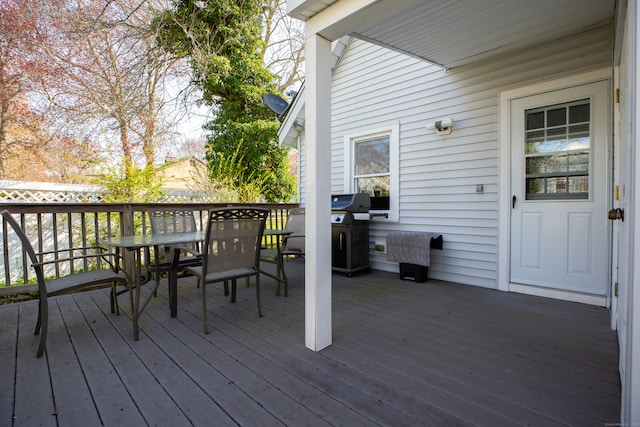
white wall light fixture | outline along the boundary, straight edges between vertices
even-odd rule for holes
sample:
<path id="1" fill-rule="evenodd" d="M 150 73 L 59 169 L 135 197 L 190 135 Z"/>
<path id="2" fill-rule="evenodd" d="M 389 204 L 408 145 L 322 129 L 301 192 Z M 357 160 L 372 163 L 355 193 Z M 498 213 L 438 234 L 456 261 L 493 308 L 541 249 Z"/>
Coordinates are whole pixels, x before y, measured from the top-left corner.
<path id="1" fill-rule="evenodd" d="M 299 134 L 301 134 L 305 129 L 305 124 L 304 120 L 300 119 L 298 119 L 294 121 L 293 126 L 294 130 Z"/>
<path id="2" fill-rule="evenodd" d="M 437 135 L 446 135 L 451 133 L 454 122 L 452 118 L 444 118 L 428 124 L 426 126 L 426 130 L 436 130 Z"/>

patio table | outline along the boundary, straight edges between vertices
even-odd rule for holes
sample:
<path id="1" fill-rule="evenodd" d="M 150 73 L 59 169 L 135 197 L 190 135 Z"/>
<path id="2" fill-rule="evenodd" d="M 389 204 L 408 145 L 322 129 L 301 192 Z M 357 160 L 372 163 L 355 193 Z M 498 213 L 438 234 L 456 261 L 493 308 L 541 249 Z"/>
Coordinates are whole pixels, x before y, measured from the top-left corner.
<path id="1" fill-rule="evenodd" d="M 169 233 L 142 235 L 115 236 L 99 239 L 99 243 L 112 247 L 125 250 L 132 254 L 133 258 L 125 262 L 131 301 L 134 341 L 139 339 L 138 319 L 155 293 L 156 284 L 153 291 L 149 294 L 144 302 L 140 305 L 142 278 L 142 250 L 162 245 L 175 247 L 180 245 L 205 241 L 205 231 L 200 231 L 183 233 Z M 169 274 L 169 295 L 171 311 L 171 317 L 175 317 L 177 313 L 177 270 L 173 267 Z M 174 261 L 176 265 L 179 258 L 180 249 L 175 248 Z M 135 286 L 135 295 L 132 294 Z"/>
<path id="2" fill-rule="evenodd" d="M 141 305 L 140 301 L 141 297 L 143 250 L 161 245 L 174 247 L 173 263 L 176 267 L 171 269 L 169 273 L 169 297 L 171 317 L 177 316 L 177 267 L 180 255 L 180 245 L 203 242 L 206 236 L 205 231 L 182 233 L 169 233 L 141 235 L 113 236 L 99 239 L 100 243 L 117 249 L 123 249 L 130 253 L 133 257 L 126 265 L 125 269 L 130 295 L 134 337 L 137 342 L 139 337 L 138 319 L 155 293 L 157 284 Z M 283 230 L 264 229 L 264 236 L 277 236 L 277 246 L 280 247 L 281 238 L 289 233 Z M 282 280 L 270 274 L 264 273 L 277 280 Z M 135 287 L 135 296 L 133 292 Z"/>

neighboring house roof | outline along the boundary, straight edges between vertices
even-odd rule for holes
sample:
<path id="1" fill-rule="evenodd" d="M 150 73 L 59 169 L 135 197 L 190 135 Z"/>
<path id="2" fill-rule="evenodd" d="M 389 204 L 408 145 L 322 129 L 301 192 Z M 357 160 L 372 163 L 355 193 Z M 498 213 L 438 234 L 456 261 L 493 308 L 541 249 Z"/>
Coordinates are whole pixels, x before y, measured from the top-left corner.
<path id="1" fill-rule="evenodd" d="M 160 169 L 158 173 L 164 178 L 163 189 L 168 190 L 192 190 L 197 188 L 199 178 L 206 177 L 207 168 L 206 163 L 201 160 L 194 157 L 188 157 L 167 162 Z"/>

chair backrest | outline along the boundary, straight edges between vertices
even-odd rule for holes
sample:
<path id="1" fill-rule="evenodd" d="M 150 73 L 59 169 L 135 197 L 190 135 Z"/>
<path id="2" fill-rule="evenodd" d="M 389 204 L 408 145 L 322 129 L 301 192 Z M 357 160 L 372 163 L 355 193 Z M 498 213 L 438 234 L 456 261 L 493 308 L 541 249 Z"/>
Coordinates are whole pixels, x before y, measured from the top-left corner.
<path id="1" fill-rule="evenodd" d="M 259 272 L 261 241 L 269 210 L 258 208 L 223 208 L 210 210 L 205 240 L 203 269 L 205 274 L 243 268 L 253 268 Z"/>
<path id="2" fill-rule="evenodd" d="M 158 234 L 163 233 L 186 232 L 190 232 L 197 231 L 195 219 L 193 211 L 188 209 L 154 209 L 147 212 L 149 217 L 152 233 Z"/>
<path id="3" fill-rule="evenodd" d="M 176 233 L 197 231 L 196 223 L 193 211 L 189 209 L 177 209 L 152 209 L 147 211 L 150 222 L 152 234 Z M 172 257 L 171 251 L 167 247 L 161 246 L 158 249 L 159 253 L 157 254 L 160 262 L 170 262 Z M 199 246 L 197 243 L 179 245 L 199 252 Z"/>
<path id="4" fill-rule="evenodd" d="M 287 219 L 285 226 L 285 231 L 291 232 L 288 237 L 295 236 L 300 236 L 302 237 L 288 238 L 286 242 L 285 250 L 289 250 L 301 252 L 304 252 L 305 246 L 305 238 L 303 237 L 305 234 L 305 208 L 295 208 L 290 210 Z"/>
<path id="5" fill-rule="evenodd" d="M 26 235 L 23 229 L 14 218 L 8 210 L 4 210 L 0 212 L 5 222 L 11 226 L 16 235 L 20 239 L 23 249 L 29 257 L 32 265 L 39 263 L 40 261 L 30 241 Z M 39 291 L 47 293 L 44 288 L 45 284 L 44 275 L 44 270 L 40 264 L 39 268 L 33 267 L 38 281 Z"/>

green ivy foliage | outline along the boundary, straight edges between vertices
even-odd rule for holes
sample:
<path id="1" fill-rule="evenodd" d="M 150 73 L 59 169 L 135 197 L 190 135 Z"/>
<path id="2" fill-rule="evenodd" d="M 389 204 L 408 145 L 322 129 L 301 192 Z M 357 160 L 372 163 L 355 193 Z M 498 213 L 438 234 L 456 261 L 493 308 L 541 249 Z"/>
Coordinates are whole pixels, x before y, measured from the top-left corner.
<path id="1" fill-rule="evenodd" d="M 267 4 L 257 0 L 208 0 L 194 1 L 176 1 L 171 8 L 158 13 L 156 21 L 161 46 L 174 53 L 189 58 L 195 78 L 194 82 L 203 92 L 204 102 L 213 107 L 216 117 L 204 127 L 210 131 L 207 141 L 206 159 L 213 179 L 219 184 L 231 185 L 234 190 L 253 183 L 254 190 L 259 188 L 266 202 L 290 201 L 296 190 L 296 183 L 289 171 L 288 148 L 279 146 L 277 138 L 278 121 L 262 100 L 263 95 L 275 92 L 277 78 L 264 67 L 262 55 L 262 13 Z M 221 175 L 219 170 L 229 170 L 222 163 L 235 162 L 233 175 Z"/>

